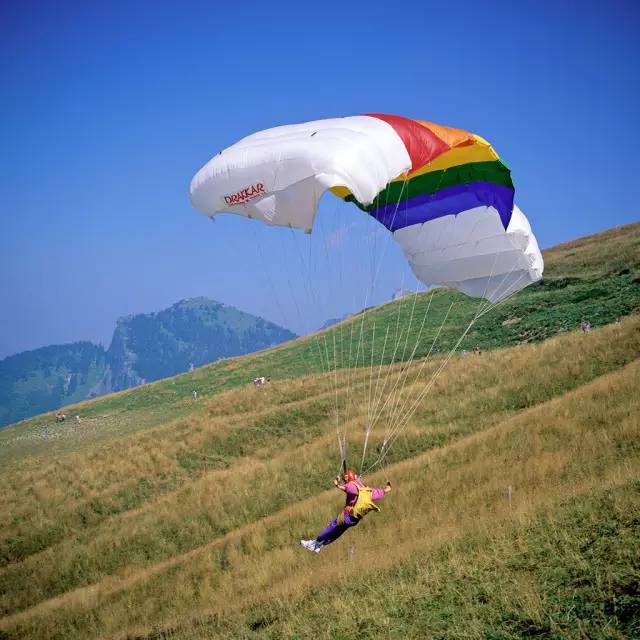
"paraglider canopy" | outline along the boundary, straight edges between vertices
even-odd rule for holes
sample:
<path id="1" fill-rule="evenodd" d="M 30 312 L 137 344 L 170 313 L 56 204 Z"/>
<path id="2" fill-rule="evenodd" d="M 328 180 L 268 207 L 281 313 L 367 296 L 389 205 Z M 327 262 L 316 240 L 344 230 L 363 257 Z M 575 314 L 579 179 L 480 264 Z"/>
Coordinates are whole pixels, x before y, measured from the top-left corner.
<path id="1" fill-rule="evenodd" d="M 429 122 L 382 114 L 371 114 L 276 127 L 250 135 L 214 156 L 192 179 L 190 193 L 193 205 L 209 217 L 218 212 L 233 213 L 260 220 L 266 224 L 299 228 L 311 233 L 319 200 L 327 190 L 367 212 L 389 230 L 401 246 L 416 276 L 427 285 L 444 285 L 495 302 L 542 278 L 543 261 L 526 216 L 514 204 L 514 189 L 509 170 L 486 140 L 469 132 Z"/>

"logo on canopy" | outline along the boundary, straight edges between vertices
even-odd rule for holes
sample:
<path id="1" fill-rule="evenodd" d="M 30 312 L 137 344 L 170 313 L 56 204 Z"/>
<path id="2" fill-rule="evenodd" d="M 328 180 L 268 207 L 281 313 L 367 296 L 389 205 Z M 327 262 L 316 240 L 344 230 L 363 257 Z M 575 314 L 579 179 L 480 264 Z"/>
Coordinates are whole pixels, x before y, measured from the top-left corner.
<path id="1" fill-rule="evenodd" d="M 265 185 L 259 182 L 255 184 L 240 190 L 232 194 L 224 196 L 225 203 L 228 205 L 240 205 L 259 197 L 265 194 Z"/>

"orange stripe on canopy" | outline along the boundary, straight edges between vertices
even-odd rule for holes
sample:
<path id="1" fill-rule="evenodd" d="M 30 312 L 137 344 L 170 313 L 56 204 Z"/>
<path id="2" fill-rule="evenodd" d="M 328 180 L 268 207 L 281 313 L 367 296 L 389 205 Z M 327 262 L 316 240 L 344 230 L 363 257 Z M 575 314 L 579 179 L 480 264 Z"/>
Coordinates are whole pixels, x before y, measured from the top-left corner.
<path id="1" fill-rule="evenodd" d="M 415 120 L 420 124 L 432 132 L 447 144 L 451 148 L 473 144 L 475 141 L 473 135 L 467 131 L 430 122 L 419 120 Z"/>

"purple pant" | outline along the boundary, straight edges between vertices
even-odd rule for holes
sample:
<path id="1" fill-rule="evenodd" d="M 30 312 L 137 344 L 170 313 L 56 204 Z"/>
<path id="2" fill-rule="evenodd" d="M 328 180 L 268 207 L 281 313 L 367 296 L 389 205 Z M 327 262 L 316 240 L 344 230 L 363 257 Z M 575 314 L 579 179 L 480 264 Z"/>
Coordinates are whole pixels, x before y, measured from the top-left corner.
<path id="1" fill-rule="evenodd" d="M 342 518 L 339 516 L 332 521 L 317 537 L 316 540 L 324 545 L 328 545 L 336 540 L 349 528 L 358 524 L 359 520 L 350 516 L 346 513 L 344 513 L 344 523 L 339 522 Z"/>

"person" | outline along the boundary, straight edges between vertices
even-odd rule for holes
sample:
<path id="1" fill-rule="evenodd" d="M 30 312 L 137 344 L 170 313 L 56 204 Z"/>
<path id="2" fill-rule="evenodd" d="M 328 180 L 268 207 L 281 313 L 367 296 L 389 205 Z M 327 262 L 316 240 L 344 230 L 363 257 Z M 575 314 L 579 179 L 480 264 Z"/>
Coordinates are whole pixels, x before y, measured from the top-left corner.
<path id="1" fill-rule="evenodd" d="M 590 329 L 590 323 L 588 320 L 581 322 L 581 328 L 583 332 L 584 333 L 588 333 Z"/>
<path id="2" fill-rule="evenodd" d="M 357 476 L 353 470 L 347 468 L 342 477 L 343 483 L 340 483 L 340 476 L 334 480 L 334 484 L 337 488 L 346 493 L 346 500 L 344 509 L 315 539 L 307 540 L 301 540 L 300 544 L 307 550 L 319 553 L 322 548 L 330 544 L 336 540 L 351 527 L 356 526 L 368 512 L 381 510 L 375 503 L 383 498 L 391 489 L 391 484 L 388 480 L 384 488 L 370 488 Z"/>
<path id="3" fill-rule="evenodd" d="M 192 395 L 192 399 L 194 402 L 197 401 L 198 397 L 197 391 L 195 390 L 193 390 Z"/>
<path id="4" fill-rule="evenodd" d="M 481 355 L 481 348 L 479 344 L 476 344 L 474 348 L 474 351 L 475 355 Z"/>

